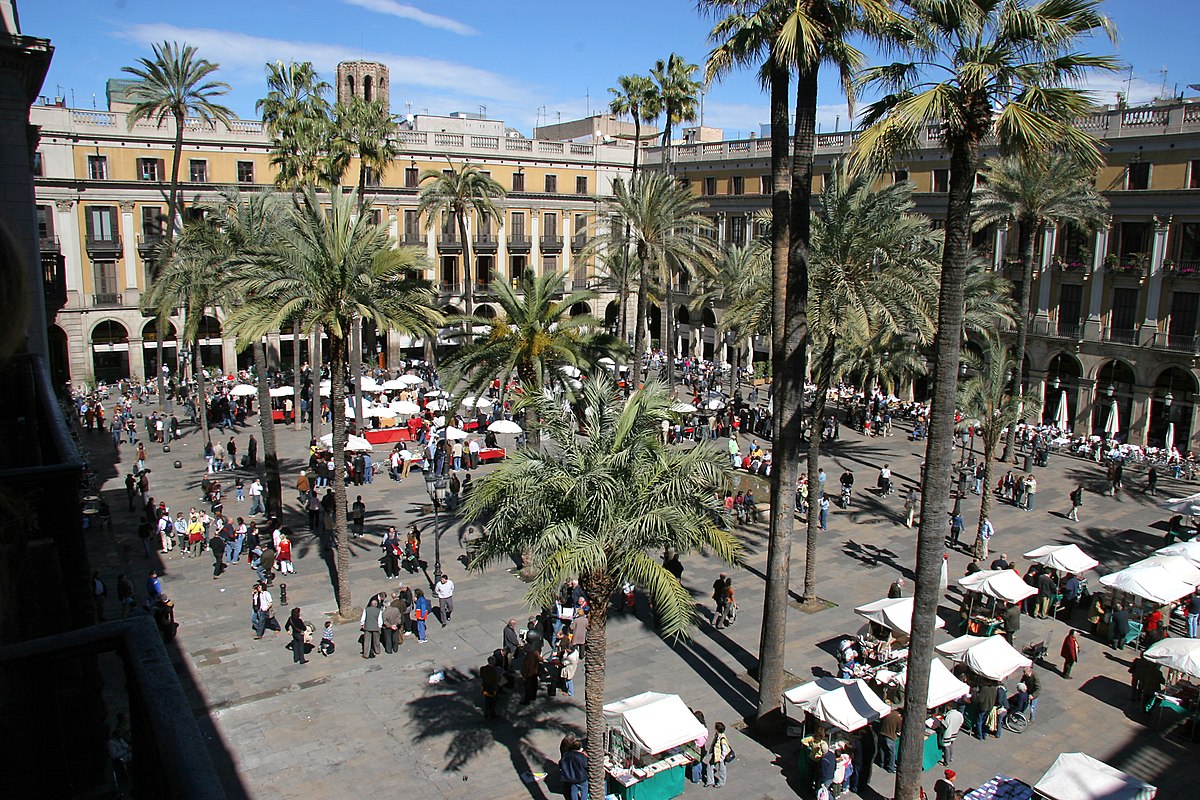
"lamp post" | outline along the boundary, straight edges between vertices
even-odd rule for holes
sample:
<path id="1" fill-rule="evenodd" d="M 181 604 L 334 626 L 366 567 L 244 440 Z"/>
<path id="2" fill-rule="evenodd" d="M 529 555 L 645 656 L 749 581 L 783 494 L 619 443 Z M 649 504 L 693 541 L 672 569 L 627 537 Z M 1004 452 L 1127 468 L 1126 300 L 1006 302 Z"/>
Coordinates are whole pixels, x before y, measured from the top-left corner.
<path id="1" fill-rule="evenodd" d="M 1113 384 L 1109 383 L 1105 391 L 1106 396 L 1109 400 L 1109 411 L 1110 415 L 1115 411 L 1116 407 L 1115 388 Z M 1115 440 L 1115 431 L 1112 436 Z M 1107 429 L 1107 421 L 1105 426 Z M 1105 433 L 1108 433 L 1106 429 Z"/>
<path id="2" fill-rule="evenodd" d="M 435 561 L 434 566 L 434 583 L 439 582 L 442 572 L 440 554 L 440 507 L 446 488 L 446 480 L 442 477 L 434 474 L 432 470 L 425 470 L 424 477 L 435 516 L 434 533 Z"/>
<path id="3" fill-rule="evenodd" d="M 736 391 L 737 370 L 736 359 L 737 355 L 736 350 L 736 339 L 733 331 L 727 331 L 725 335 L 725 342 L 727 353 L 729 360 L 729 384 L 730 388 L 729 395 L 731 399 Z"/>
<path id="4" fill-rule="evenodd" d="M 959 437 L 960 451 L 960 468 L 966 464 L 966 445 L 960 433 Z M 960 384 L 967 377 L 967 366 L 964 362 L 960 362 L 959 373 Z M 968 426 L 969 430 L 972 426 Z"/>
<path id="5" fill-rule="evenodd" d="M 1163 401 L 1164 402 L 1166 421 L 1168 430 L 1172 422 L 1172 405 L 1174 398 L 1172 392 L 1168 389 Z M 1170 450 L 1173 446 L 1173 442 L 1166 441 L 1164 437 L 1164 446 L 1168 451 L 1169 456 Z"/>

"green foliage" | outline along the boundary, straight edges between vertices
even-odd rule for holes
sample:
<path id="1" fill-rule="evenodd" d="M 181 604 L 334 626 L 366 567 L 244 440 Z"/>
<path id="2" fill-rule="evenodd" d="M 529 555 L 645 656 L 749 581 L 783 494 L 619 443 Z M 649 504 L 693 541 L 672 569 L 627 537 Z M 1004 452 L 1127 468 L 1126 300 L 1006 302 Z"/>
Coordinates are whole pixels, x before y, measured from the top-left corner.
<path id="1" fill-rule="evenodd" d="M 277 61 L 266 64 L 268 93 L 256 103 L 256 109 L 260 112 L 265 129 L 272 139 L 271 164 L 277 168 L 275 183 L 280 188 L 294 190 L 322 182 L 321 160 L 330 137 L 331 109 L 326 96 L 331 87 L 319 77 L 311 62 L 292 63 Z"/>
<path id="2" fill-rule="evenodd" d="M 206 80 L 218 69 L 218 65 L 196 57 L 197 49 L 192 46 L 169 42 L 152 46 L 154 58 L 138 58 L 138 66 L 123 67 L 122 71 L 135 76 L 140 81 L 129 88 L 128 94 L 134 105 L 127 115 L 129 126 L 143 119 L 153 120 L 160 128 L 169 117 L 179 125 L 190 116 L 197 117 L 201 122 L 210 127 L 219 121 L 229 129 L 233 113 L 214 99 L 229 92 L 230 86 L 224 82 Z"/>

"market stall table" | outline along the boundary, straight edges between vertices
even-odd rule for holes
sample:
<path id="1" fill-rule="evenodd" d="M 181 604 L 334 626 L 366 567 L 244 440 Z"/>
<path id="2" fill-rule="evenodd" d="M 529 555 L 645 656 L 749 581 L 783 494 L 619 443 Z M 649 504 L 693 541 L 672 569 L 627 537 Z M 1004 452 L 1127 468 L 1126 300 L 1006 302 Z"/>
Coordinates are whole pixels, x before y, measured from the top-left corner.
<path id="1" fill-rule="evenodd" d="M 1015 778 L 1004 776 L 996 776 L 963 796 L 963 800 L 1030 800 L 1033 796 L 1033 788 L 1026 783 Z"/>
<path id="2" fill-rule="evenodd" d="M 706 727 L 694 716 L 678 695 L 646 692 L 621 701 L 607 704 L 602 708 L 607 729 L 605 762 L 609 792 L 622 800 L 670 800 L 684 792 L 685 766 L 699 759 L 699 754 L 692 743 L 707 733 Z"/>

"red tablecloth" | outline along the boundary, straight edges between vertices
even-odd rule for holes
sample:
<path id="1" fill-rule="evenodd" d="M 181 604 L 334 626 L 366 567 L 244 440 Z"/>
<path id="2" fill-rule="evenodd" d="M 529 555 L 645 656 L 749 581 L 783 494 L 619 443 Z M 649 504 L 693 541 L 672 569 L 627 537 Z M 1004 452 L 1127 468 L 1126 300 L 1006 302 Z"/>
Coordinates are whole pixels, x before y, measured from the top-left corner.
<path id="1" fill-rule="evenodd" d="M 396 427 L 396 428 L 373 430 L 366 430 L 365 437 L 371 444 L 389 444 L 406 441 L 410 441 L 412 437 L 410 431 L 407 427 Z"/>

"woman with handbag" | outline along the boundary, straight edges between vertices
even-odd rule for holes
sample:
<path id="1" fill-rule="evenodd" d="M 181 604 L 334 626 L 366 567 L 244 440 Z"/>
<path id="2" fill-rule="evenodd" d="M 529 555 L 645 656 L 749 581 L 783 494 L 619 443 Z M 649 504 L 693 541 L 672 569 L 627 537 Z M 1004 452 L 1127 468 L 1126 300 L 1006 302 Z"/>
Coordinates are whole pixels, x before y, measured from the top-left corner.
<path id="1" fill-rule="evenodd" d="M 708 758 L 709 769 L 705 777 L 705 785 L 717 788 L 724 786 L 727 780 L 727 763 L 733 760 L 734 754 L 726 735 L 726 725 L 722 722 L 717 722 L 714 727 L 715 732 Z"/>
<path id="2" fill-rule="evenodd" d="M 294 607 L 289 618 L 285 624 L 285 629 L 290 631 L 292 638 L 291 645 L 294 663 L 304 664 L 308 663 L 305 657 L 305 641 L 307 636 L 311 636 L 310 630 L 301 617 L 301 607 Z"/>

